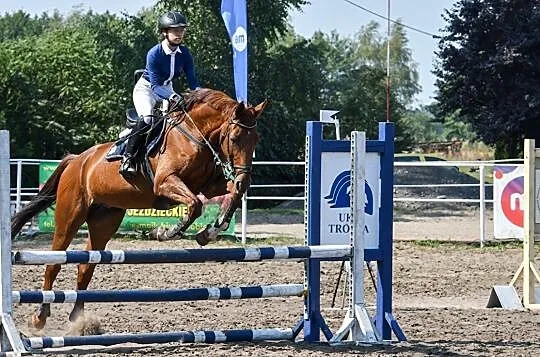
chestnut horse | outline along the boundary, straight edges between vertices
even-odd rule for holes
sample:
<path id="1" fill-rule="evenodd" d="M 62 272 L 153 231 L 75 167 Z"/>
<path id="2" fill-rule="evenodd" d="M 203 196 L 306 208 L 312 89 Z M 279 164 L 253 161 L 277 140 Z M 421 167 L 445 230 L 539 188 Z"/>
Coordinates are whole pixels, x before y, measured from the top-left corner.
<path id="1" fill-rule="evenodd" d="M 222 92 L 209 89 L 201 89 L 186 96 L 185 109 L 169 113 L 161 147 L 149 158 L 154 177 L 153 187 L 140 173 L 132 179 L 127 180 L 118 173 L 119 161 L 108 162 L 105 157 L 113 143 L 98 144 L 78 155 L 69 155 L 65 157 L 34 199 L 12 218 L 12 238 L 19 233 L 23 225 L 34 216 L 56 202 L 55 215 L 55 228 L 52 250 L 66 250 L 82 224 L 87 222 L 89 235 L 86 246 L 86 250 L 103 250 L 119 226 L 128 208 L 145 208 L 168 209 L 182 203 L 187 206 L 187 215 L 170 229 L 156 229 L 151 234 L 155 239 L 164 240 L 182 236 L 186 230 L 202 212 L 203 204 L 198 194 L 202 194 L 208 198 L 225 195 L 225 202 L 214 224 L 208 226 L 196 234 L 198 244 L 204 245 L 217 238 L 219 232 L 227 228 L 232 217 L 250 183 L 251 177 L 252 156 L 259 138 L 256 130 L 257 120 L 266 106 L 266 101 L 254 107 L 235 101 Z M 79 264 L 76 290 L 84 290 L 89 286 L 96 264 Z M 42 304 L 30 321 L 35 328 L 43 328 L 50 313 L 50 304 Z M 60 265 L 47 265 L 44 277 L 43 290 L 51 290 L 55 279 L 60 269 Z M 74 321 L 84 313 L 84 304 L 77 301 L 70 315 L 70 320 Z"/>

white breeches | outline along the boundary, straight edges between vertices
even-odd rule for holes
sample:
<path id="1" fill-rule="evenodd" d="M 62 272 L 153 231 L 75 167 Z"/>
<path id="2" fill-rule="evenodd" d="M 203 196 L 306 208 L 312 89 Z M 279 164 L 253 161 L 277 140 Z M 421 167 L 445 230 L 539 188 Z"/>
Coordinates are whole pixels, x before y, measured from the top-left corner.
<path id="1" fill-rule="evenodd" d="M 156 104 L 160 99 L 152 90 L 151 85 L 147 80 L 142 77 L 140 77 L 135 86 L 133 90 L 133 100 L 135 108 L 139 116 L 142 116 L 147 124 L 150 124 L 152 121 L 153 110 Z M 170 85 L 172 89 L 172 84 L 170 84 Z"/>

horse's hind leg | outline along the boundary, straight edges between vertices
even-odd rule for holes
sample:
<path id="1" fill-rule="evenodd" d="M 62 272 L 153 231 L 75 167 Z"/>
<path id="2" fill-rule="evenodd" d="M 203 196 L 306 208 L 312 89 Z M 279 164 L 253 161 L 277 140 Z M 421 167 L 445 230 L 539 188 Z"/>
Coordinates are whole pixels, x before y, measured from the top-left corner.
<path id="1" fill-rule="evenodd" d="M 104 250 L 108 241 L 117 230 L 125 214 L 125 210 L 116 208 L 110 208 L 103 206 L 92 206 L 89 211 L 87 220 L 89 235 L 86 247 L 87 250 Z M 78 267 L 77 290 L 86 290 L 90 282 L 94 272 L 96 264 L 80 264 Z M 69 317 L 70 321 L 75 321 L 84 314 L 84 302 L 76 302 Z"/>
<path id="2" fill-rule="evenodd" d="M 71 243 L 79 228 L 86 218 L 87 208 L 85 204 L 79 199 L 72 199 L 78 195 L 75 195 L 70 191 L 70 197 L 58 197 L 55 212 L 55 230 L 51 249 L 55 251 L 65 251 Z M 32 317 L 31 322 L 34 328 L 41 329 L 45 326 L 46 320 L 50 315 L 50 303 L 43 303 L 38 310 Z M 61 268 L 59 263 L 54 265 L 46 265 L 44 277 L 43 290 L 52 290 L 53 284 Z"/>

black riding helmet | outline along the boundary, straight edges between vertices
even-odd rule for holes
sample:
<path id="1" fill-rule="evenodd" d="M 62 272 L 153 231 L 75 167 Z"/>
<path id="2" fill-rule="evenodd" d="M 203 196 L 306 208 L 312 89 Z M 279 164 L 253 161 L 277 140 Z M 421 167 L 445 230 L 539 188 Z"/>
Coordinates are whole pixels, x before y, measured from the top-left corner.
<path id="1" fill-rule="evenodd" d="M 159 30 L 164 30 L 168 28 L 187 27 L 188 25 L 187 20 L 185 16 L 179 12 L 175 11 L 169 11 L 161 16 L 159 20 Z"/>

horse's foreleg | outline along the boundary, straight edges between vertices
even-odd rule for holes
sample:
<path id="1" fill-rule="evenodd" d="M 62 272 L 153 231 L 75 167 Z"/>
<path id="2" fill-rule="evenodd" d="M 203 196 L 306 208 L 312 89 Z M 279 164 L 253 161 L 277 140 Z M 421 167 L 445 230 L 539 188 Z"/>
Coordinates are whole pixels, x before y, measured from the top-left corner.
<path id="1" fill-rule="evenodd" d="M 212 241 L 216 241 L 218 239 L 219 233 L 225 230 L 229 227 L 230 222 L 236 210 L 239 206 L 241 201 L 241 196 L 234 194 L 228 194 L 224 196 L 223 202 L 221 206 L 220 212 L 213 225 L 209 225 L 198 232 L 195 237 L 197 242 L 202 246 L 207 244 Z"/>
<path id="2" fill-rule="evenodd" d="M 87 219 L 89 236 L 86 246 L 86 250 L 105 250 L 108 241 L 117 230 L 125 214 L 125 210 L 116 208 L 109 208 L 102 206 L 96 206 L 91 208 Z M 92 278 L 96 264 L 81 264 L 78 266 L 77 285 L 77 290 L 86 290 Z M 68 319 L 74 323 L 79 317 L 84 315 L 84 302 L 77 301 Z"/>
<path id="3" fill-rule="evenodd" d="M 161 241 L 181 238 L 189 227 L 202 213 L 202 209 L 203 205 L 200 199 L 193 193 L 189 189 L 179 177 L 170 175 L 155 190 L 156 196 L 165 198 L 178 204 L 182 203 L 187 206 L 187 215 L 177 222 L 177 224 L 167 230 L 160 227 L 155 229 L 150 233 L 150 237 L 154 238 Z"/>

